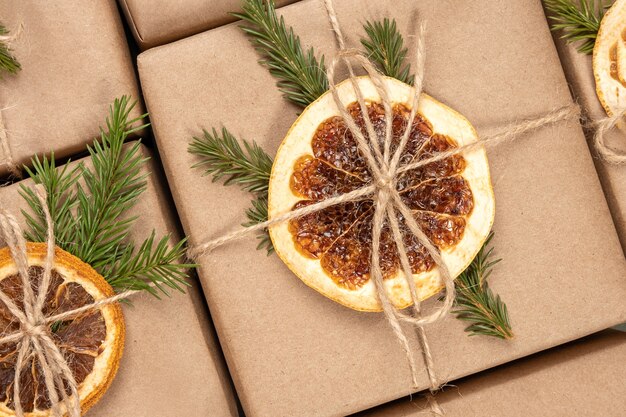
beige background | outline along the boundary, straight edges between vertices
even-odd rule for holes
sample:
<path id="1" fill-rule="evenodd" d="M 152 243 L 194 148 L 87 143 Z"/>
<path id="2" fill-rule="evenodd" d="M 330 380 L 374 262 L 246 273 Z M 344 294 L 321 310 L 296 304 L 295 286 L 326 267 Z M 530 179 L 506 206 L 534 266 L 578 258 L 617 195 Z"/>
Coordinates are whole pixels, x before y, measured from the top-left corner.
<path id="1" fill-rule="evenodd" d="M 14 33 L 23 24 L 23 32 L 13 44 L 14 52 L 23 69 L 15 75 L 5 75 L 0 83 L 0 115 L 7 131 L 10 150 L 17 165 L 28 164 L 32 155 L 54 151 L 58 159 L 86 150 L 86 145 L 99 135 L 98 127 L 114 98 L 124 95 L 138 96 L 135 74 L 121 20 L 114 0 L 95 0 L 78 2 L 71 0 L 43 1 L 33 0 L 0 0 L 0 16 L 4 25 Z M 0 178 L 8 174 L 3 153 L 0 149 Z M 141 104 L 133 114 L 141 115 Z"/>
<path id="2" fill-rule="evenodd" d="M 119 0 L 132 32 L 141 49 L 145 49 L 177 40 L 210 29 L 226 24 L 236 19 L 228 14 L 240 10 L 241 0 Z M 276 0 L 277 7 L 293 2 L 297 0 Z"/>

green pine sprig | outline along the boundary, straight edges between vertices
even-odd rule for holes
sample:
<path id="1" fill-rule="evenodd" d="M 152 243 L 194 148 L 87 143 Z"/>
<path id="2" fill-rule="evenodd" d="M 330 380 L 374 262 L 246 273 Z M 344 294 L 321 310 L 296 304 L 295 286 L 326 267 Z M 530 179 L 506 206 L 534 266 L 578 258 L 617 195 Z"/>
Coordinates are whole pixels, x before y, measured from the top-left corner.
<path id="1" fill-rule="evenodd" d="M 205 174 L 211 174 L 214 181 L 226 178 L 223 185 L 238 184 L 246 191 L 254 193 L 267 193 L 272 163 L 271 157 L 256 143 L 242 140 L 243 148 L 239 142 L 226 128 L 222 128 L 221 134 L 215 129 L 210 132 L 203 130 L 203 137 L 194 137 L 189 147 L 189 152 L 200 157 L 200 161 L 192 166 L 192 168 L 205 168 Z"/>
<path id="2" fill-rule="evenodd" d="M 199 157 L 200 161 L 191 167 L 198 168 L 205 168 L 205 174 L 212 175 L 214 182 L 225 178 L 224 185 L 238 184 L 243 190 L 253 193 L 257 199 L 252 201 L 252 206 L 245 212 L 248 219 L 243 225 L 247 227 L 267 221 L 268 217 L 267 196 L 272 165 L 272 159 L 256 142 L 240 141 L 225 128 L 222 128 L 221 133 L 214 129 L 210 132 L 204 130 L 202 137 L 194 137 L 188 148 L 189 152 Z M 257 249 L 266 249 L 268 254 L 273 253 L 273 247 L 267 229 L 257 235 L 260 241 Z"/>
<path id="3" fill-rule="evenodd" d="M 609 5 L 606 5 L 604 0 L 545 0 L 545 9 L 551 13 L 549 17 L 552 22 L 551 26 L 553 31 L 560 30 L 564 31 L 562 37 L 569 42 L 581 42 L 578 51 L 585 54 L 591 54 L 594 48 L 601 21 Z"/>
<path id="4" fill-rule="evenodd" d="M 300 40 L 291 27 L 287 27 L 283 17 L 278 18 L 273 0 L 243 0 L 242 7 L 242 13 L 232 13 L 236 17 L 241 19 L 249 25 L 242 25 L 241 29 L 248 35 L 252 44 L 263 57 L 260 63 L 268 68 L 271 74 L 278 79 L 277 85 L 285 98 L 302 107 L 306 107 L 328 90 L 328 86 L 323 55 L 318 62 L 313 47 L 304 52 Z"/>
<path id="5" fill-rule="evenodd" d="M 132 107 L 124 103 L 114 107 L 107 122 L 107 131 L 101 131 L 101 139 L 88 148 L 93 164 L 93 170 L 83 169 L 82 174 L 84 186 L 80 184 L 76 187 L 80 219 L 77 223 L 73 253 L 85 262 L 97 269 L 115 261 L 118 254 L 118 248 L 128 236 L 130 227 L 138 217 L 134 216 L 122 219 L 122 215 L 135 205 L 138 198 L 145 190 L 147 174 L 142 174 L 141 169 L 147 160 L 140 153 L 140 142 L 134 142 L 125 152 L 123 148 L 124 141 L 130 132 L 134 130 L 129 127 L 140 119 L 128 121 L 128 117 Z"/>
<path id="6" fill-rule="evenodd" d="M 132 290 L 145 290 L 158 297 L 158 290 L 167 295 L 167 290 L 165 286 L 184 292 L 183 286 L 188 285 L 186 281 L 188 269 L 196 265 L 176 263 L 185 255 L 185 246 L 187 239 L 183 239 L 170 248 L 170 235 L 163 236 L 155 245 L 155 231 L 153 230 L 151 236 L 143 242 L 137 251 L 132 243 L 123 247 L 121 253 L 116 262 L 103 268 L 108 281 L 114 288 L 122 288 Z M 149 284 L 155 284 L 155 289 Z"/>
<path id="7" fill-rule="evenodd" d="M 482 335 L 491 336 L 503 339 L 509 339 L 514 337 L 509 319 L 506 304 L 489 287 L 487 281 L 492 271 L 493 266 L 500 262 L 500 259 L 492 260 L 493 247 L 488 248 L 493 236 L 493 231 L 488 237 L 480 251 L 466 270 L 458 276 L 455 282 L 457 292 L 453 311 L 457 318 L 470 324 L 465 330 L 471 335 Z"/>
<path id="8" fill-rule="evenodd" d="M 37 185 L 41 184 L 48 194 L 47 201 L 54 224 L 56 242 L 58 246 L 89 264 L 105 278 L 117 290 L 144 289 L 158 296 L 156 288 L 167 294 L 165 287 L 181 290 L 185 284 L 186 270 L 196 265 L 175 263 L 184 255 L 184 239 L 169 249 L 169 236 L 165 236 L 155 244 L 155 234 L 144 241 L 137 250 L 129 240 L 130 230 L 138 216 L 126 216 L 135 205 L 139 196 L 145 191 L 147 174 L 140 172 L 148 158 L 141 157 L 139 140 L 124 149 L 124 143 L 129 135 L 148 126 L 148 124 L 137 125 L 146 115 L 131 119 L 130 114 L 135 105 L 125 96 L 114 101 L 106 122 L 106 130 L 101 129 L 100 139 L 88 148 L 94 168 L 89 169 L 82 163 L 70 170 L 67 165 L 57 169 L 53 156 L 33 159 L 33 169 L 25 168 Z M 28 228 L 26 236 L 29 241 L 46 241 L 46 223 L 42 208 L 32 189 L 22 186 L 20 192 L 30 208 L 30 213 L 23 210 Z"/>
<path id="9" fill-rule="evenodd" d="M 379 68 L 384 74 L 408 84 L 413 84 L 414 76 L 410 74 L 410 65 L 405 63 L 408 52 L 408 48 L 404 47 L 404 41 L 402 36 L 398 30 L 395 19 L 384 18 L 383 21 L 367 21 L 364 26 L 367 38 L 361 38 L 361 43 L 367 52 L 370 58 Z"/>
<path id="10" fill-rule="evenodd" d="M 9 45 L 5 42 L 1 40 L 2 37 L 8 37 L 9 33 L 5 26 L 0 23 L 0 74 L 4 72 L 11 74 L 17 73 L 21 68 L 20 64 L 12 53 Z"/>
<path id="11" fill-rule="evenodd" d="M 291 29 L 287 29 L 282 18 L 278 20 L 272 1 L 254 0 L 244 0 L 244 13 L 234 14 L 254 27 L 241 27 L 250 37 L 253 44 L 267 59 L 262 61 L 279 80 L 279 88 L 288 100 L 305 107 L 326 91 L 328 86 L 324 71 L 323 58 L 318 66 L 311 48 L 305 58 L 298 38 Z M 242 224 L 247 227 L 266 221 L 268 217 L 267 193 L 273 160 L 254 142 L 239 141 L 224 128 L 220 135 L 214 128 L 211 134 L 205 130 L 202 138 L 194 137 L 188 151 L 202 158 L 194 167 L 205 167 L 207 174 L 213 175 L 213 181 L 226 178 L 225 184 L 237 184 L 256 195 L 251 207 L 246 210 L 248 221 Z M 454 312 L 459 319 L 470 323 L 466 330 L 471 335 L 486 335 L 507 339 L 513 337 L 506 306 L 499 296 L 493 293 L 487 283 L 492 268 L 499 260 L 491 261 L 493 248 L 486 249 L 494 235 L 490 234 L 483 247 L 470 265 L 456 280 L 456 294 Z M 385 19 L 381 21 L 367 22 L 364 27 L 367 37 L 360 40 L 370 57 L 384 74 L 410 84 L 414 78 L 406 61 L 408 50 L 394 20 Z M 266 248 L 269 254 L 273 249 L 269 234 L 265 231 L 259 237 L 258 249 Z M 309 66 L 303 66 L 307 58 Z"/>

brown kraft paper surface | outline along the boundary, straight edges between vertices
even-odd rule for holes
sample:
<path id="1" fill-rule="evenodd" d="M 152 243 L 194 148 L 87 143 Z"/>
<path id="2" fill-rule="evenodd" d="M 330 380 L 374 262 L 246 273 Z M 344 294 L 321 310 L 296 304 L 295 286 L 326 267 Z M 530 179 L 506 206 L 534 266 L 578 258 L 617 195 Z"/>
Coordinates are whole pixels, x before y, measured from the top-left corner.
<path id="1" fill-rule="evenodd" d="M 503 259 L 491 276 L 491 286 L 508 304 L 515 337 L 511 342 L 465 335 L 463 323 L 452 317 L 426 329 L 440 380 L 450 381 L 583 336 L 626 320 L 625 283 L 626 263 L 578 120 L 543 128 L 512 143 L 488 149 L 496 200 L 495 238 L 496 256 Z M 227 245 L 200 259 L 202 284 L 243 407 L 248 416 L 345 415 L 407 395 L 412 391 L 406 358 L 382 314 L 354 312 L 319 295 L 299 281 L 276 256 L 256 250 L 257 240 L 253 238 Z M 276 89 L 274 79 L 257 62 L 259 58 L 239 28 L 231 24 L 142 54 L 139 58 L 140 77 L 165 169 L 183 226 L 194 245 L 231 231 L 244 221 L 252 196 L 232 186 L 224 187 L 190 166 L 199 161 L 186 150 L 190 139 L 208 128 L 226 126 L 238 137 L 255 140 L 272 156 L 301 109 L 287 103 Z M 427 22 L 426 92 L 465 115 L 483 133 L 512 122 L 544 114 L 572 102 L 540 1 L 480 1 L 465 3 L 455 1 L 391 2 L 346 0 L 334 2 L 350 47 L 357 46 L 364 20 L 395 17 L 403 34 L 412 33 L 418 12 Z M 337 48 L 323 8 L 319 1 L 302 1 L 279 10 L 308 47 L 314 45 L 329 61 Z M 421 373 L 420 390 L 429 386 L 425 370 Z"/>
<path id="2" fill-rule="evenodd" d="M 586 55 L 577 51 L 578 44 L 567 43 L 562 37 L 562 32 L 558 31 L 553 33 L 556 46 L 574 97 L 582 107 L 584 114 L 591 123 L 608 117 L 597 96 L 591 55 Z M 594 160 L 621 241 L 622 247 L 626 249 L 626 165 L 613 165 L 600 160 L 592 145 L 593 130 L 591 126 L 586 133 L 594 156 Z M 626 133 L 616 129 L 606 134 L 608 146 L 626 153 Z"/>
<path id="3" fill-rule="evenodd" d="M 137 42 L 142 50 L 170 42 L 234 21 L 236 19 L 229 13 L 240 11 L 241 0 L 119 0 L 130 27 Z M 275 0 L 277 7 L 293 2 L 297 0 Z"/>
<path id="4" fill-rule="evenodd" d="M 621 381 L 626 373 L 626 363 L 622 360 L 626 354 L 626 334 L 615 331 L 605 331 L 587 338 L 521 360 L 462 380 L 457 384 L 446 388 L 436 397 L 448 417 L 518 417 L 570 417 L 576 415 L 592 417 L 618 416 L 626 409 L 626 385 L 619 383 L 607 383 L 607 381 Z M 411 401 L 404 399 L 352 417 L 423 417 L 430 416 L 428 404 L 422 398 Z"/>
<path id="5" fill-rule="evenodd" d="M 10 45 L 22 68 L 16 75 L 5 74 L 0 82 L 0 116 L 6 130 L 10 152 L 16 165 L 28 164 L 33 155 L 54 152 L 57 158 L 67 157 L 85 150 L 92 138 L 99 135 L 98 126 L 114 98 L 129 94 L 137 100 L 138 92 L 135 74 L 118 10 L 114 1 L 98 0 L 78 3 L 68 0 L 45 2 L 30 0 L 13 1 L 0 0 L 0 14 L 3 24 L 15 35 L 22 24 L 23 30 Z M 8 175 L 7 156 L 0 149 L 0 177 Z M 137 116 L 143 112 L 140 104 L 132 114 Z"/>

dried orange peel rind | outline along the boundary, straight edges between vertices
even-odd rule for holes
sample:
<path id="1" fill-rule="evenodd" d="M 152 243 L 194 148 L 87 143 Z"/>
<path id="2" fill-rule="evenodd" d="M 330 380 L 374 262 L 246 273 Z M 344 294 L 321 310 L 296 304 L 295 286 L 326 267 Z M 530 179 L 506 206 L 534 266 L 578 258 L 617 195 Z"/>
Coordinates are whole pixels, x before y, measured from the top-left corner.
<path id="1" fill-rule="evenodd" d="M 608 116 L 613 116 L 626 108 L 626 0 L 617 0 L 604 16 L 599 29 L 593 53 L 593 68 L 597 95 Z M 620 123 L 620 127 L 624 128 L 624 123 Z"/>
<path id="2" fill-rule="evenodd" d="M 91 357 L 95 356 L 90 372 L 80 378 L 78 389 L 82 413 L 84 413 L 100 400 L 111 384 L 117 372 L 122 355 L 125 339 L 125 326 L 122 310 L 118 303 L 103 306 L 91 313 L 85 313 L 74 320 L 70 320 L 64 335 L 54 333 L 53 338 L 58 345 L 62 344 L 61 352 L 67 357 L 68 351 L 72 358 L 68 362 L 75 376 L 77 371 L 73 367 L 73 361 L 78 364 L 91 363 L 89 359 L 85 362 L 79 361 L 79 353 Z M 56 247 L 52 282 L 46 304 L 51 303 L 56 307 L 49 310 L 47 316 L 80 307 L 82 305 L 66 305 L 68 299 L 82 299 L 81 304 L 85 305 L 115 295 L 113 288 L 93 268 L 76 257 Z M 0 249 L 0 287 L 6 279 L 16 279 L 17 269 L 7 247 Z M 47 247 L 46 243 L 27 243 L 28 262 L 31 269 L 44 267 Z M 14 409 L 10 407 L 13 385 L 7 386 L 3 378 L 0 382 L 4 399 L 0 404 L 0 417 L 15 416 Z M 29 417 L 52 416 L 51 408 L 37 408 L 37 402 L 32 402 L 31 409 L 25 408 L 25 415 Z M 81 329 L 80 320 L 89 320 L 90 325 L 87 329 L 87 322 L 83 323 L 85 328 Z M 80 346 L 70 346 L 72 341 L 81 340 Z M 10 288 L 20 287 L 17 293 L 22 293 L 20 280 L 18 285 L 14 285 Z M 3 316 L 6 322 L 8 310 L 4 307 Z M 11 367 L 7 362 L 3 368 L 6 373 Z M 105 328 L 104 336 L 96 330 Z M 10 355 L 5 355 L 0 363 L 5 362 Z M 98 339 L 84 341 L 90 337 Z M 72 293 L 80 296 L 71 298 Z M 61 408 L 65 411 L 65 405 L 61 404 Z M 32 381 L 38 380 L 33 376 Z M 37 382 L 42 383 L 40 377 Z"/>
<path id="3" fill-rule="evenodd" d="M 331 94 L 326 93 L 308 107 L 304 111 L 288 132 L 277 153 L 272 170 L 269 189 L 268 212 L 270 218 L 292 210 L 294 206 L 305 199 L 291 187 L 292 179 L 298 162 L 313 155 L 312 139 L 321 123 L 340 115 Z M 486 152 L 482 147 L 461 153 L 466 163 L 461 175 L 471 190 L 474 207 L 465 219 L 465 229 L 460 240 L 454 246 L 442 249 L 442 256 L 454 278 L 467 267 L 478 252 L 488 235 L 494 219 L 495 204 Z M 321 261 L 303 253 L 298 249 L 288 221 L 270 227 L 269 231 L 276 252 L 291 271 L 307 285 L 329 298 L 350 308 L 361 311 L 380 311 L 381 307 L 372 281 L 368 279 L 356 288 L 339 285 L 323 267 Z M 476 131 L 465 117 L 425 94 L 421 95 L 418 114 L 430 123 L 434 134 L 452 138 L 459 146 L 474 142 L 478 139 Z M 405 308 L 412 304 L 408 286 L 403 273 L 398 271 L 384 280 L 386 291 L 396 308 Z M 437 266 L 413 275 L 420 300 L 428 298 L 440 291 L 443 285 Z M 413 88 L 393 78 L 384 77 L 391 103 L 410 109 L 413 98 Z M 358 77 L 357 81 L 367 103 L 380 103 L 380 98 L 371 80 L 367 77 Z M 354 103 L 357 97 L 348 79 L 336 87 L 342 103 Z"/>

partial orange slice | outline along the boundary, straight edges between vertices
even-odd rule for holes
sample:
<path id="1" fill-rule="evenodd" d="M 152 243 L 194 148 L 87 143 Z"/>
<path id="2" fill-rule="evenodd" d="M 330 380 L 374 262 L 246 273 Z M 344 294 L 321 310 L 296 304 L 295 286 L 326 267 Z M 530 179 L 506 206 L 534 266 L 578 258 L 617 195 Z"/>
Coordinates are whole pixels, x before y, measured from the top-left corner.
<path id="1" fill-rule="evenodd" d="M 613 116 L 626 108 L 626 0 L 616 0 L 612 7 L 608 10 L 603 19 L 597 37 L 593 53 L 593 66 L 597 95 L 607 114 Z"/>
<path id="2" fill-rule="evenodd" d="M 277 254 L 304 283 L 329 298 L 350 308 L 363 311 L 380 311 L 381 307 L 370 275 L 372 204 L 371 199 L 341 204 L 301 218 L 270 227 L 270 235 Z M 483 148 L 477 148 L 406 173 L 398 178 L 396 188 L 429 238 L 439 249 L 451 273 L 456 276 L 468 266 L 487 237 L 493 222 L 495 206 L 486 153 Z M 342 119 L 330 93 L 326 93 L 308 107 L 293 125 L 279 148 L 272 170 L 269 191 L 269 218 L 309 204 L 363 187 L 369 183 L 371 176 L 354 139 Z M 476 141 L 477 135 L 473 127 L 463 116 L 427 95 L 422 93 L 417 116 L 412 127 L 409 141 L 402 155 L 403 163 L 424 159 L 446 150 Z M 412 303 L 407 282 L 399 266 L 399 257 L 389 226 L 385 224 L 382 231 L 380 251 L 386 291 L 396 307 L 405 308 Z M 415 238 L 401 219 L 404 239 L 420 299 L 425 299 L 437 293 L 442 287 L 440 272 L 425 249 Z M 394 109 L 392 151 L 396 147 L 407 123 L 412 101 L 412 87 L 392 78 L 384 78 Z M 381 100 L 369 77 L 359 77 L 358 82 L 368 106 L 370 117 L 380 137 L 384 137 L 385 117 Z M 364 125 L 350 80 L 337 85 L 338 94 L 360 126 Z"/>
<path id="3" fill-rule="evenodd" d="M 78 384 L 81 407 L 83 413 L 95 404 L 108 389 L 117 371 L 124 346 L 125 328 L 122 310 L 118 304 L 109 304 L 97 310 L 88 312 L 67 321 L 55 323 L 51 327 L 51 335 L 67 362 Z M 51 282 L 44 307 L 44 315 L 48 317 L 83 306 L 114 295 L 113 289 L 93 268 L 74 256 L 57 248 Z M 32 355 L 26 359 L 26 363 L 20 374 L 20 396 L 23 409 L 28 417 L 51 416 L 50 401 L 38 360 Z M 0 417 L 14 416 L 13 385 L 17 355 L 15 343 L 0 346 Z M 0 252 L 0 288 L 22 308 L 22 283 L 8 248 L 2 248 Z M 42 279 L 46 253 L 46 245 L 41 243 L 27 243 L 30 279 L 35 290 Z M 0 302 L 0 326 L 5 334 L 10 334 L 20 328 L 4 303 Z"/>

